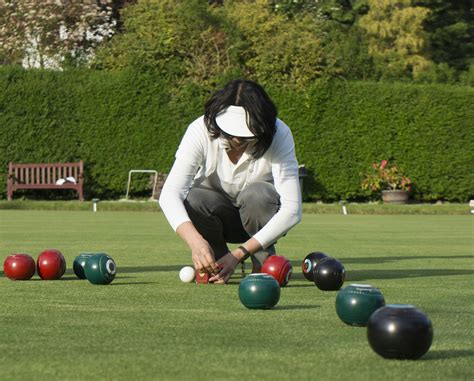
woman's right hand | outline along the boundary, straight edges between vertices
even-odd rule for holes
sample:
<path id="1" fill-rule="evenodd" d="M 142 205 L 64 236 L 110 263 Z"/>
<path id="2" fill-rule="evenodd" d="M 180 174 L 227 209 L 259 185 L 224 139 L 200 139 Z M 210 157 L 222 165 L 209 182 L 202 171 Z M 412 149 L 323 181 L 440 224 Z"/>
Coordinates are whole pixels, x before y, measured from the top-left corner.
<path id="1" fill-rule="evenodd" d="M 195 228 L 191 221 L 186 221 L 177 227 L 176 231 L 183 240 L 187 243 L 191 250 L 192 254 L 192 261 L 197 272 L 207 272 L 210 274 L 217 274 L 219 271 L 218 265 L 215 261 L 213 250 L 209 244 Z"/>
<path id="2" fill-rule="evenodd" d="M 210 274 L 216 274 L 219 272 L 219 268 L 214 258 L 214 253 L 211 247 L 205 239 L 201 239 L 196 242 L 193 242 L 191 246 L 192 256 L 192 260 L 196 271 L 201 272 L 205 271 Z"/>

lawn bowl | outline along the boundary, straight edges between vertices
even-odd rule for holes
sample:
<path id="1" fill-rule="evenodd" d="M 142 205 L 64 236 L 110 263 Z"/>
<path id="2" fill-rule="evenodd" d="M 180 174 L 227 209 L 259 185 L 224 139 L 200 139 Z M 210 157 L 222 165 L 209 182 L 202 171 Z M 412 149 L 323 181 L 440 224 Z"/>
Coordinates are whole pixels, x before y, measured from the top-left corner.
<path id="1" fill-rule="evenodd" d="M 318 262 L 327 257 L 327 255 L 321 252 L 312 252 L 307 255 L 302 262 L 302 272 L 305 278 L 309 281 L 314 281 L 313 276 L 313 272 Z"/>
<path id="2" fill-rule="evenodd" d="M 264 273 L 257 273 L 249 275 L 240 282 L 238 292 L 241 303 L 246 307 L 250 309 L 271 309 L 277 304 L 280 298 L 280 286 L 274 277 Z"/>
<path id="3" fill-rule="evenodd" d="M 345 278 L 345 269 L 342 263 L 336 259 L 331 257 L 327 257 L 322 259 L 317 265 L 313 271 L 313 276 L 314 282 L 319 289 L 325 291 L 336 291 L 340 289 L 344 282 Z"/>
<path id="4" fill-rule="evenodd" d="M 370 346 L 376 353 L 385 358 L 390 359 L 410 359 L 414 360 L 423 356 L 429 349 L 432 343 L 433 335 L 433 329 L 431 321 L 422 311 L 411 305 L 401 304 L 389 304 L 379 309 L 372 314 L 367 323 L 367 335 Z"/>
<path id="5" fill-rule="evenodd" d="M 380 290 L 370 285 L 364 284 L 350 284 L 350 285 L 340 290 L 337 295 L 335 304 L 338 317 L 346 324 L 354 326 L 366 326 L 369 318 L 377 309 L 385 305 L 385 300 L 383 295 Z"/>
<path id="6" fill-rule="evenodd" d="M 37 268 L 38 274 L 42 280 L 57 280 L 61 278 L 64 274 L 66 269 L 66 262 L 64 257 L 60 251 L 53 249 L 49 249 L 40 253 L 37 259 Z"/>
<path id="7" fill-rule="evenodd" d="M 35 262 L 33 258 L 27 254 L 17 253 L 8 256 L 5 260 L 3 269 L 5 274 L 9 279 L 14 280 L 28 280 L 34 275 L 36 268 Z"/>
<path id="8" fill-rule="evenodd" d="M 100 285 L 106 285 L 112 282 L 116 275 L 116 265 L 113 259 L 108 255 L 104 253 L 100 253 L 94 255 L 87 259 L 86 263 L 84 267 L 84 271 L 87 279 L 93 284 Z"/>
<path id="9" fill-rule="evenodd" d="M 281 287 L 286 286 L 291 278 L 293 269 L 290 261 L 286 257 L 277 255 L 272 255 L 266 259 L 262 266 L 261 272 L 273 276 L 277 281 Z"/>
<path id="10" fill-rule="evenodd" d="M 84 269 L 87 259 L 88 259 L 94 255 L 94 253 L 81 253 L 74 259 L 73 266 L 73 270 L 76 275 L 79 279 L 86 279 L 86 277 Z"/>

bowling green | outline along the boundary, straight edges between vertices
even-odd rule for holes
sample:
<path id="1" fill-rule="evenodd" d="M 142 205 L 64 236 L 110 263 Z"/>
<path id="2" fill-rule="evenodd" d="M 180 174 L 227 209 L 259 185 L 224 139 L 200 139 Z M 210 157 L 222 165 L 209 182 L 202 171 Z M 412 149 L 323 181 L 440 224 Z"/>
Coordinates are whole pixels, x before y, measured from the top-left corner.
<path id="1" fill-rule="evenodd" d="M 287 287 L 282 289 L 279 303 L 273 310 L 249 310 L 240 304 L 237 291 L 241 277 L 240 267 L 227 286 L 186 284 L 179 281 L 178 273 L 183 266 L 191 264 L 189 251 L 171 229 L 159 211 L 103 211 L 85 211 L 0 210 L 0 250 L 2 261 L 10 253 L 28 253 L 35 258 L 45 248 L 55 248 L 63 253 L 67 262 L 67 272 L 60 281 L 43 281 L 36 275 L 29 281 L 12 281 L 0 276 L 0 378 L 4 380 L 298 380 L 474 380 L 474 334 L 472 317 L 474 313 L 474 215 L 465 215 L 334 214 L 305 213 L 302 222 L 277 243 L 277 251 L 292 261 L 294 274 Z M 337 258 L 344 264 L 347 274 L 346 283 L 372 284 L 382 291 L 387 303 L 415 305 L 428 315 L 434 326 L 434 339 L 431 349 L 422 359 L 415 361 L 384 360 L 372 351 L 367 341 L 365 328 L 347 326 L 338 319 L 335 310 L 336 292 L 322 292 L 301 275 L 301 261 L 309 252 L 318 250 Z M 117 263 L 117 276 L 110 285 L 101 286 L 77 279 L 72 270 L 73 259 L 82 252 L 107 252 Z"/>

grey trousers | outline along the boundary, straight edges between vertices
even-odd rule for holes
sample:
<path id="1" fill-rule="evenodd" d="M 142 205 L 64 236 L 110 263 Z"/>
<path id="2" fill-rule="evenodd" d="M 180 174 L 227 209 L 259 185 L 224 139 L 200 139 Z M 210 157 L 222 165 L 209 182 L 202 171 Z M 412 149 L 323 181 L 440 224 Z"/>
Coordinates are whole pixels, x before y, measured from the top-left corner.
<path id="1" fill-rule="evenodd" d="M 276 214 L 280 207 L 280 197 L 273 185 L 266 182 L 257 182 L 248 185 L 239 195 L 237 199 L 237 206 L 233 205 L 231 201 L 220 192 L 206 188 L 192 188 L 184 202 L 186 209 L 191 220 L 198 231 L 209 243 L 213 249 L 216 261 L 229 252 L 227 243 L 243 243 L 256 233 Z M 260 271 L 261 266 L 267 257 L 275 253 L 274 244 L 252 255 L 253 271 Z"/>

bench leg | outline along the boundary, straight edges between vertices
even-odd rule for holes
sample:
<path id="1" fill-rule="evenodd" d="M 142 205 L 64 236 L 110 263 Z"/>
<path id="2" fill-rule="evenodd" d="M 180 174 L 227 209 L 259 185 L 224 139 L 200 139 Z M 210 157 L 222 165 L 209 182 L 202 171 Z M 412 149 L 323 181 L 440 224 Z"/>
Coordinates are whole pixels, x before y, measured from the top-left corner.
<path id="1" fill-rule="evenodd" d="M 80 201 L 84 201 L 83 190 L 82 188 L 78 190 L 79 198 Z"/>
<path id="2" fill-rule="evenodd" d="M 11 201 L 13 196 L 13 192 L 10 186 L 8 186 L 7 189 L 7 200 L 10 201 Z"/>

